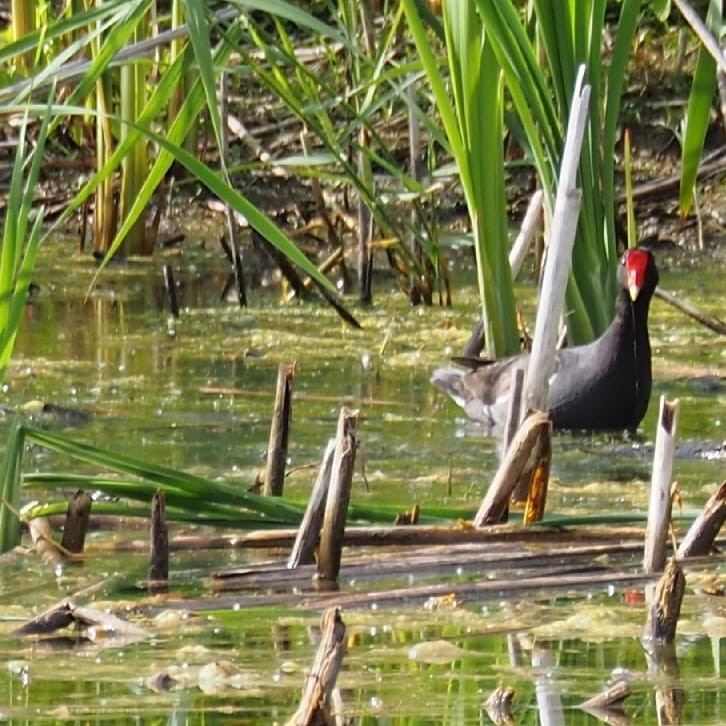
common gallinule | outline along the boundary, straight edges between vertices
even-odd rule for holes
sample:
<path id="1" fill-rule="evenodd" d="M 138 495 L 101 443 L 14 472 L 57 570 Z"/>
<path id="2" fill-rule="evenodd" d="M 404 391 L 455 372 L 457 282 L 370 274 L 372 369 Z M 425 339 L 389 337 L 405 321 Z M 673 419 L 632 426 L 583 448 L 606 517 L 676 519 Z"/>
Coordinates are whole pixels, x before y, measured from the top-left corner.
<path id="1" fill-rule="evenodd" d="M 548 407 L 554 427 L 560 429 L 614 430 L 635 430 L 647 410 L 651 389 L 651 354 L 647 324 L 649 303 L 658 282 L 658 273 L 652 253 L 642 248 L 633 248 L 624 253 L 619 265 L 615 316 L 606 331 L 596 340 L 588 344 L 558 351 L 549 385 Z M 483 422 L 494 434 L 504 424 L 508 407 L 512 374 L 518 364 L 526 368 L 527 354 L 493 361 L 465 361 L 471 370 L 453 366 L 439 368 L 433 373 L 432 382 L 451 396 L 465 411 L 470 418 Z"/>

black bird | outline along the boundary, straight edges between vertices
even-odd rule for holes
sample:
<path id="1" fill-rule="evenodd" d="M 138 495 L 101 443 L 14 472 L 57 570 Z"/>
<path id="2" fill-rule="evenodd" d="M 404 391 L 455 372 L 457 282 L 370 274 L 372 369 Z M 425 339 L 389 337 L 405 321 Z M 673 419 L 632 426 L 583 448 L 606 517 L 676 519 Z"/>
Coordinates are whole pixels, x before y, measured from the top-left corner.
<path id="1" fill-rule="evenodd" d="M 618 288 L 614 318 L 605 332 L 592 343 L 557 351 L 553 372 L 549 380 L 548 408 L 554 427 L 558 429 L 615 430 L 635 430 L 647 411 L 651 390 L 651 353 L 647 324 L 649 304 L 658 282 L 658 273 L 653 256 L 647 249 L 636 248 L 626 251 L 620 261 L 618 272 Z M 494 361 L 466 361 L 471 370 L 450 366 L 435 369 L 431 379 L 434 384 L 449 394 L 465 411 L 470 418 L 483 422 L 493 432 L 500 430 L 505 421 L 509 402 L 512 373 L 518 364 L 526 368 L 528 353 Z"/>

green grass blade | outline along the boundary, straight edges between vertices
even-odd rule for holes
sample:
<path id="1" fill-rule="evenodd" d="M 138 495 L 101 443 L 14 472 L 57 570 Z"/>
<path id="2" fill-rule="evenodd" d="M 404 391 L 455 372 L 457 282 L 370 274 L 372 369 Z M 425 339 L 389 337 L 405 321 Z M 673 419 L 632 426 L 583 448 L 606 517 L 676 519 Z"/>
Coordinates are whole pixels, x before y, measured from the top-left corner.
<path id="1" fill-rule="evenodd" d="M 693 196 L 710 117 L 716 85 L 717 71 L 716 61 L 706 48 L 700 46 L 697 58 L 686 111 L 682 146 L 679 203 L 681 217 L 687 216 L 693 202 Z M 720 38 L 722 30 L 721 2 L 709 2 L 706 24 L 716 38 Z"/>
<path id="2" fill-rule="evenodd" d="M 61 454 L 101 467 L 150 481 L 167 493 L 200 501 L 209 500 L 219 503 L 234 504 L 282 521 L 296 521 L 299 516 L 299 509 L 278 498 L 264 497 L 247 492 L 228 484 L 212 481 L 180 471 L 99 448 L 38 429 L 25 428 L 26 439 Z"/>
<path id="3" fill-rule="evenodd" d="M 21 481 L 21 464 L 24 441 L 23 429 L 18 421 L 14 421 L 10 427 L 0 470 L 0 476 L 2 476 L 2 501 L 0 501 L 0 552 L 6 552 L 19 544 L 21 531 L 20 522 L 17 516 L 20 506 L 22 486 Z"/>

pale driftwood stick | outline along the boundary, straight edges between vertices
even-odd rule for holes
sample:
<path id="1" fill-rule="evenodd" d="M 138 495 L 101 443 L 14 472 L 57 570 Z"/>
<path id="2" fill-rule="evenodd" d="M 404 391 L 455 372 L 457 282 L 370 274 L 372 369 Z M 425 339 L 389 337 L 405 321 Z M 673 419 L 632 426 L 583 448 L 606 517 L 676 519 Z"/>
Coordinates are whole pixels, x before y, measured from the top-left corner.
<path id="1" fill-rule="evenodd" d="M 323 613 L 321 627 L 321 639 L 312 669 L 306 676 L 300 704 L 294 715 L 287 721 L 286 726 L 321 726 L 333 723 L 332 716 L 329 712 L 329 705 L 345 652 L 345 627 L 338 609 L 330 608 Z"/>
<path id="2" fill-rule="evenodd" d="M 548 414 L 537 411 L 530 414 L 524 421 L 511 444 L 493 480 L 475 517 L 474 522 L 475 527 L 479 527 L 500 522 L 503 514 L 507 512 L 510 498 L 513 491 L 523 473 L 531 464 L 532 450 L 536 442 L 541 435 L 542 429 L 550 426 Z"/>
<path id="3" fill-rule="evenodd" d="M 292 413 L 292 393 L 295 369 L 295 363 L 283 363 L 279 365 L 274 408 L 272 419 L 267 456 L 267 462 L 263 492 L 266 496 L 281 496 L 283 492 L 285 469 L 289 437 L 289 430 Z"/>
<path id="4" fill-rule="evenodd" d="M 666 545 L 671 513 L 671 487 L 679 405 L 679 401 L 667 402 L 665 396 L 661 396 L 653 463 L 643 566 L 645 572 L 657 572 L 662 570 L 666 559 Z"/>
<path id="5" fill-rule="evenodd" d="M 287 567 L 293 569 L 300 566 L 315 563 L 315 550 L 319 542 L 320 534 L 330 482 L 335 448 L 335 440 L 330 438 L 325 451 L 319 473 L 313 488 L 307 507 L 288 561 Z"/>
<path id="6" fill-rule="evenodd" d="M 64 558 L 52 536 L 50 525 L 47 517 L 39 517 L 29 521 L 28 525 L 32 541 L 38 554 L 45 565 L 52 568 L 61 566 L 64 562 Z"/>
<path id="7" fill-rule="evenodd" d="M 513 243 L 509 253 L 509 262 L 512 273 L 512 278 L 516 278 L 531 246 L 537 231 L 542 224 L 544 195 L 542 190 L 536 190 L 530 199 L 527 210 L 518 235 Z"/>
<path id="8" fill-rule="evenodd" d="M 685 577 L 680 565 L 672 558 L 668 563 L 656 587 L 654 602 L 649 605 L 648 614 L 643 637 L 644 641 L 652 643 L 658 642 L 665 643 L 670 643 L 674 642 L 682 600 L 685 590 Z"/>
<path id="9" fill-rule="evenodd" d="M 92 504 L 92 499 L 90 493 L 79 489 L 73 494 L 68 506 L 61 545 L 61 549 L 74 554 L 83 552 L 85 539 L 88 528 Z"/>
<path id="10" fill-rule="evenodd" d="M 169 576 L 169 554 L 168 531 L 165 518 L 165 493 L 157 490 L 152 499 L 149 566 L 148 577 L 154 587 L 153 583 L 162 583 L 167 581 Z"/>
<path id="11" fill-rule="evenodd" d="M 588 116 L 588 107 L 591 87 L 584 83 L 585 67 L 580 65 L 574 89 L 564 148 L 548 248 L 536 318 L 532 349 L 528 366 L 524 399 L 526 408 L 546 411 L 548 396 L 548 382 L 553 367 L 559 321 L 562 315 L 566 286 L 581 203 L 581 193 L 576 187 L 576 178 L 585 126 Z"/>
<path id="12" fill-rule="evenodd" d="M 357 443 L 357 430 L 358 412 L 343 408 L 340 412 L 336 437 L 335 451 L 332 466 L 331 479 L 328 491 L 321 534 L 318 559 L 318 576 L 321 581 L 336 582 L 339 573 L 344 536 L 345 524 L 351 489 Z"/>
<path id="13" fill-rule="evenodd" d="M 676 555 L 678 559 L 709 554 L 713 546 L 714 541 L 726 519 L 726 480 L 724 480 L 705 505 L 704 510 L 693 523 L 678 549 Z"/>

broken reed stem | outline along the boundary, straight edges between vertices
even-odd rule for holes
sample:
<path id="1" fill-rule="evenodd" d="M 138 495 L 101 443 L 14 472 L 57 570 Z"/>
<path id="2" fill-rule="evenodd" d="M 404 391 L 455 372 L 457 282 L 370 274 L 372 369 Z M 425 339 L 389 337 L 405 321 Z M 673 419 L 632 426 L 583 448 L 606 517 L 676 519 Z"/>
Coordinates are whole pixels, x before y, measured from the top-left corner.
<path id="1" fill-rule="evenodd" d="M 656 587 L 654 600 L 649 606 L 643 639 L 649 642 L 672 643 L 675 638 L 676 630 L 686 583 L 685 576 L 682 569 L 675 559 L 670 559 Z"/>
<path id="2" fill-rule="evenodd" d="M 231 257 L 238 302 L 240 308 L 247 307 L 247 302 L 240 248 L 240 233 L 235 212 L 229 204 L 225 204 L 225 212 Z M 222 120 L 221 129 L 221 146 L 220 153 L 223 159 L 228 159 L 229 137 L 228 108 L 227 104 L 228 94 L 228 74 L 223 72 L 219 79 L 219 92 L 220 116 Z"/>
<path id="3" fill-rule="evenodd" d="M 474 519 L 474 527 L 480 527 L 487 524 L 495 524 L 506 520 L 510 498 L 513 491 L 523 474 L 534 465 L 532 454 L 545 430 L 551 426 L 549 416 L 545 413 L 536 410 L 526 418 L 517 432 L 494 478 Z"/>
<path id="4" fill-rule="evenodd" d="M 61 542 L 61 549 L 74 554 L 83 552 L 86 535 L 88 528 L 92 504 L 91 494 L 80 489 L 74 493 L 69 502 Z"/>
<path id="5" fill-rule="evenodd" d="M 319 473 L 314 486 L 287 564 L 287 568 L 294 569 L 302 565 L 313 564 L 315 560 L 315 551 L 319 541 L 331 476 L 336 443 L 334 439 L 330 439 L 325 450 Z"/>
<path id="6" fill-rule="evenodd" d="M 526 504 L 523 519 L 523 524 L 528 525 L 542 520 L 545 512 L 551 463 L 552 453 L 551 440 L 553 428 L 549 425 L 538 429 L 540 433 L 537 437 L 532 455 L 534 462 L 531 473 L 525 471 L 525 476 L 521 480 L 528 481 Z"/>
<path id="7" fill-rule="evenodd" d="M 345 652 L 345 625 L 337 608 L 329 608 L 323 614 L 321 624 L 321 638 L 312 669 L 306 676 L 299 707 L 293 716 L 286 722 L 286 726 L 308 726 L 334 723 L 329 708 L 332 695 Z"/>
<path id="8" fill-rule="evenodd" d="M 726 481 L 725 479 L 707 502 L 702 512 L 692 524 L 677 551 L 676 555 L 678 559 L 708 554 L 712 549 L 714 541 L 726 519 Z"/>
<path id="9" fill-rule="evenodd" d="M 666 401 L 665 396 L 661 396 L 653 464 L 644 553 L 643 568 L 646 573 L 658 572 L 663 569 L 666 559 L 666 546 L 671 514 L 671 487 L 676 434 L 680 402 L 676 399 L 673 403 Z"/>
<path id="10" fill-rule="evenodd" d="M 682 714 L 685 698 L 684 690 L 678 686 L 680 679 L 680 669 L 674 643 L 681 604 L 685 589 L 685 577 L 681 568 L 673 558 L 668 563 L 662 576 L 657 584 L 654 601 L 649 605 L 647 619 L 642 640 L 648 666 L 648 674 L 658 684 L 655 690 L 655 704 L 658 723 L 667 724 L 682 724 Z"/>
<path id="11" fill-rule="evenodd" d="M 28 526 L 32 541 L 37 553 L 45 565 L 51 568 L 55 568 L 61 566 L 64 561 L 63 555 L 59 549 L 52 536 L 50 524 L 47 517 L 39 517 L 29 521 Z"/>
<path id="12" fill-rule="evenodd" d="M 267 496 L 282 496 L 289 439 L 289 431 L 292 414 L 292 396 L 295 368 L 295 363 L 283 363 L 279 365 L 275 401 L 272 419 L 268 449 L 263 494 Z"/>
<path id="13" fill-rule="evenodd" d="M 164 491 L 157 491 L 154 495 L 152 501 L 150 536 L 150 561 L 148 573 L 148 578 L 154 588 L 153 583 L 164 583 L 168 581 L 169 573 L 169 553 L 168 530 L 165 518 L 165 505 L 166 499 Z"/>
<path id="14" fill-rule="evenodd" d="M 522 399 L 524 380 L 524 369 L 518 365 L 512 373 L 512 393 L 508 408 L 503 439 L 503 443 L 504 451 L 508 450 L 520 425 L 522 416 Z"/>
<path id="15" fill-rule="evenodd" d="M 580 65 L 577 72 L 561 163 L 546 261 L 541 283 L 540 296 L 536 317 L 532 347 L 527 370 L 524 399 L 525 407 L 540 410 L 547 410 L 549 378 L 553 369 L 559 321 L 563 311 L 565 291 L 583 193 L 577 188 L 577 175 L 583 138 L 587 121 L 591 87 L 585 83 L 585 65 Z"/>
<path id="16" fill-rule="evenodd" d="M 544 207 L 543 203 L 544 195 L 542 190 L 537 190 L 531 197 L 518 235 L 511 246 L 509 254 L 509 260 L 513 280 L 517 276 L 533 242 L 536 234 L 542 225 Z"/>
<path id="17" fill-rule="evenodd" d="M 320 540 L 318 559 L 318 579 L 322 581 L 335 582 L 339 574 L 346 518 L 350 496 L 357 443 L 357 433 L 358 411 L 342 408 L 339 416 L 330 483 L 328 491 Z"/>
<path id="18" fill-rule="evenodd" d="M 173 270 L 170 264 L 164 264 L 163 269 L 164 281 L 167 294 L 169 301 L 171 314 L 176 320 L 179 316 L 179 307 Z"/>
<path id="19" fill-rule="evenodd" d="M 371 247 L 373 224 L 373 217 L 370 210 L 359 193 L 357 216 L 358 255 L 359 301 L 362 306 L 370 306 L 372 302 L 373 253 Z M 358 173 L 363 181 L 368 183 L 372 182 L 369 163 L 365 151 L 370 145 L 370 134 L 366 126 L 361 126 L 359 133 L 359 150 L 357 156 Z"/>

